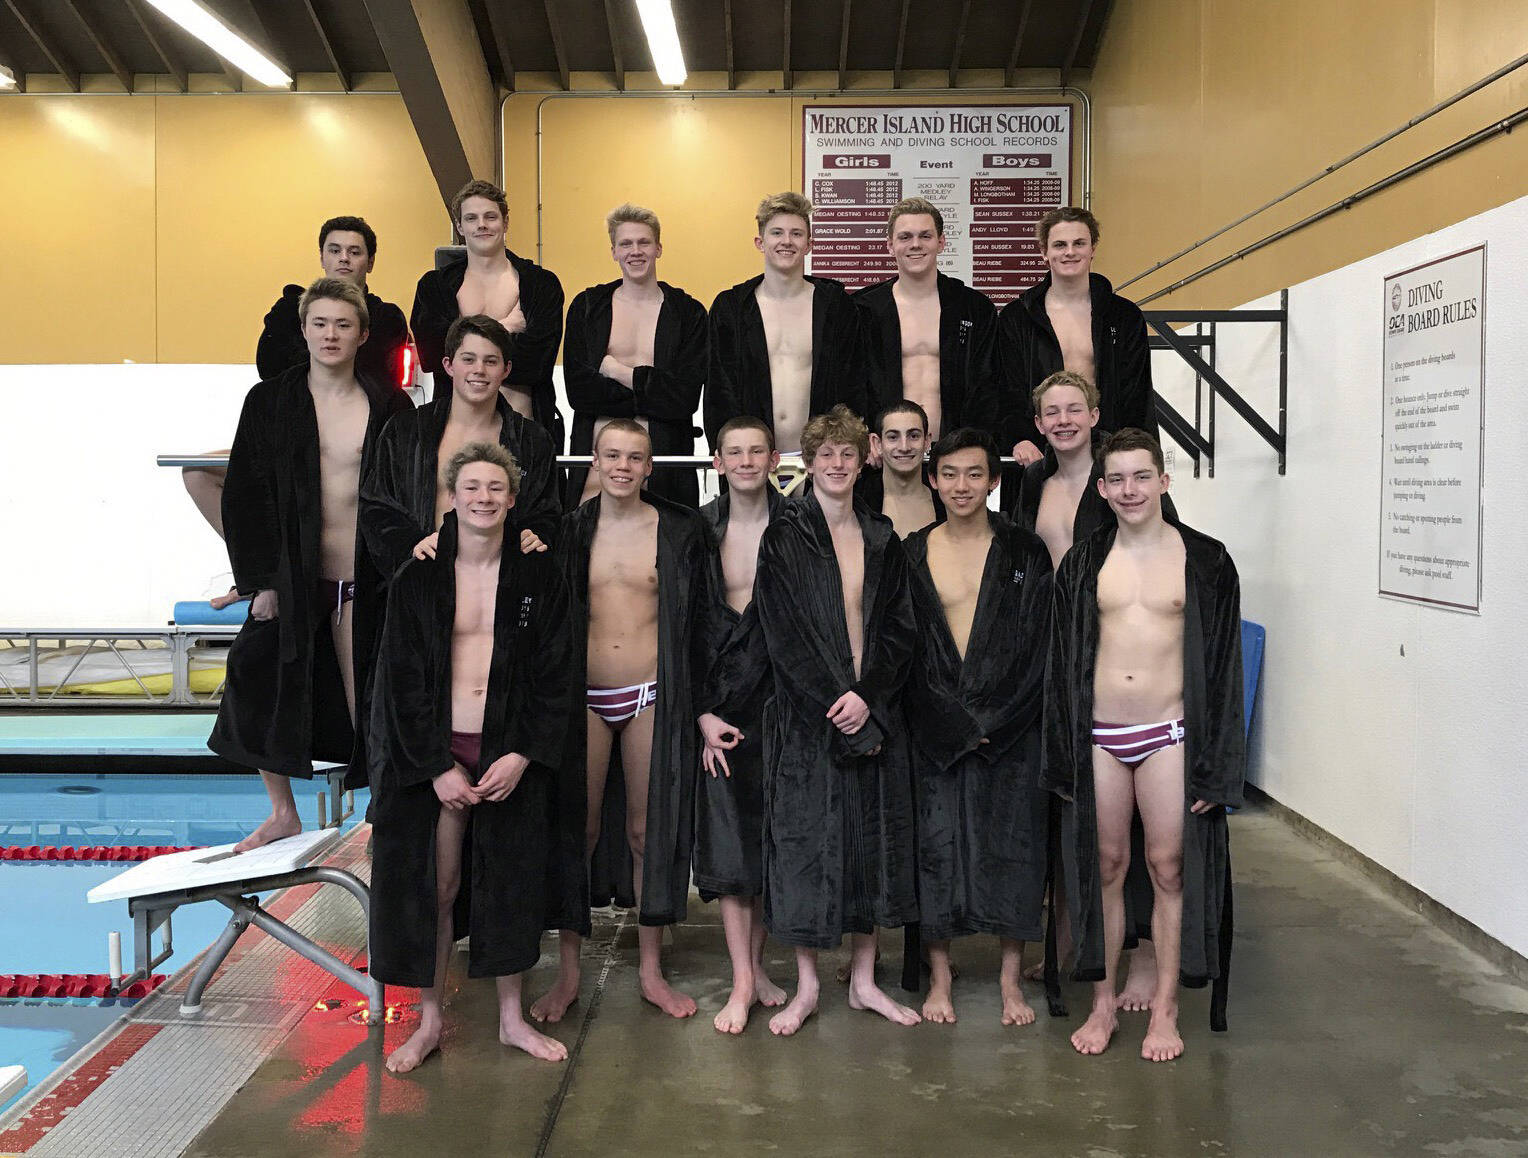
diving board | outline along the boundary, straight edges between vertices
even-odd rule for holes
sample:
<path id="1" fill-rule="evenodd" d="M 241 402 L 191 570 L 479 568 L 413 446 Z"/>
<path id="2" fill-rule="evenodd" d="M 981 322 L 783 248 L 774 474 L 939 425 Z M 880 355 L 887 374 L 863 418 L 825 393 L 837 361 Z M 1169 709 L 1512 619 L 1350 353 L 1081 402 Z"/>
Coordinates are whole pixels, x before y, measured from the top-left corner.
<path id="1" fill-rule="evenodd" d="M 255 894 L 308 884 L 332 884 L 351 892 L 369 918 L 369 888 L 354 875 L 334 866 L 313 864 L 339 840 L 339 830 L 332 828 L 306 832 L 239 854 L 231 844 L 164 855 L 144 861 L 89 890 L 87 897 L 91 904 L 127 900 L 134 924 L 134 971 L 118 982 L 119 988 L 145 978 L 173 952 L 172 913 L 182 905 L 213 900 L 232 910 L 230 920 L 203 958 L 190 981 L 180 1007 L 183 1014 L 199 1014 L 204 989 L 245 930 L 253 925 L 364 995 L 374 1011 L 384 1007 L 383 985 L 265 911 Z M 160 932 L 161 948 L 156 954 L 153 945 L 153 933 Z"/>

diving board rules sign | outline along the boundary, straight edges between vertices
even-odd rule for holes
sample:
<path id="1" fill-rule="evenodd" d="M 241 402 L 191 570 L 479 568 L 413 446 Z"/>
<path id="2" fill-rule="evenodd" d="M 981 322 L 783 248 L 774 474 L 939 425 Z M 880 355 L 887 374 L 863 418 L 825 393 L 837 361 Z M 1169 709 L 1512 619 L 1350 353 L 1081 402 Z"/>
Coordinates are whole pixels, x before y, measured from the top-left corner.
<path id="1" fill-rule="evenodd" d="M 815 205 L 810 271 L 858 288 L 896 276 L 887 247 L 887 211 L 901 199 L 920 196 L 936 204 L 944 218 L 945 245 L 938 262 L 940 272 L 959 278 L 1002 305 L 1045 276 L 1045 266 L 1034 238 L 1034 226 L 1047 210 L 1070 202 L 1072 108 L 1065 104 L 1048 105 L 906 106 L 806 105 L 803 110 L 803 192 Z"/>

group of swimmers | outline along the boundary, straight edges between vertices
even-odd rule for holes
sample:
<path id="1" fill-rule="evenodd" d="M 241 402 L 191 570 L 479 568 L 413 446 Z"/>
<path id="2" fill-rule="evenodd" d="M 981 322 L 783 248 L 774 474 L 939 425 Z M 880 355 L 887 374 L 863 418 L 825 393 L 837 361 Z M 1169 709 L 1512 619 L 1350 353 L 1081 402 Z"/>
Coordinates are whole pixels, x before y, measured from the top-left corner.
<path id="1" fill-rule="evenodd" d="M 1238 577 L 1223 546 L 1177 521 L 1155 427 L 1144 321 L 1090 266 L 1099 230 L 1088 211 L 1061 207 L 1039 223 L 1048 277 L 1002 310 L 937 268 L 943 219 L 928 201 L 901 201 L 887 219 L 897 278 L 855 294 L 804 273 L 812 206 L 795 192 L 765 198 L 756 215 L 764 272 L 702 305 L 656 277 L 660 230 L 652 212 L 625 204 L 606 222 L 620 280 L 581 292 L 566 311 L 556 276 L 504 249 L 506 201 L 496 186 L 472 181 L 451 206 L 467 254 L 421 277 L 411 318 L 365 291 L 377 241 L 361 218 L 332 218 L 319 232 L 323 278 L 287 289 L 270 313 L 225 474 L 190 472 L 187 487 L 227 543 L 236 597 L 252 604 L 232 649 L 211 748 L 262 772 L 273 811 L 239 851 L 300 832 L 289 779 L 333 760 L 373 790 L 371 974 L 421 991 L 419 1029 L 387 1059 L 397 1073 L 415 1068 L 438 1047 L 451 945 L 469 935 L 468 974 L 497 978 L 501 1041 L 553 1061 L 567 1050 L 531 1023 L 557 1023 L 577 999 L 591 905 L 636 906 L 641 996 L 674 1018 L 697 1009 L 662 973 L 662 927 L 683 921 L 691 887 L 719 902 L 734 982 L 715 1029 L 741 1034 L 756 1003 L 775 1008 L 770 1031 L 793 1035 L 818 1006 L 817 953 L 850 935 L 849 1003 L 900 1024 L 955 1021 L 950 941 L 980 932 L 1000 938 L 1003 1024 L 1034 1021 L 1023 991 L 1023 944 L 1044 940 L 1047 894 L 1060 906 L 1073 979 L 1094 983 L 1092 1011 L 1071 1040 L 1083 1055 L 1106 1049 L 1121 1010 L 1150 1010 L 1141 1055 L 1163 1061 L 1180 1055 L 1177 985 L 1216 985 L 1211 1018 L 1222 1025 L 1231 936 L 1225 809 L 1240 804 L 1243 766 Z M 916 927 L 931 977 L 921 1016 L 876 984 L 876 929 Z M 699 409 L 724 491 L 700 510 L 694 471 L 654 471 L 654 454 L 690 452 Z M 548 929 L 560 933 L 557 979 L 524 1013 L 520 982 Z M 392 373 L 410 331 L 438 386 L 416 409 Z M 561 341 L 574 451 L 593 460 L 565 480 L 553 366 Z M 764 970 L 766 935 L 794 947 L 798 976 L 790 998 Z M 1115 980 L 1122 947 L 1138 943 L 1126 988 Z"/>

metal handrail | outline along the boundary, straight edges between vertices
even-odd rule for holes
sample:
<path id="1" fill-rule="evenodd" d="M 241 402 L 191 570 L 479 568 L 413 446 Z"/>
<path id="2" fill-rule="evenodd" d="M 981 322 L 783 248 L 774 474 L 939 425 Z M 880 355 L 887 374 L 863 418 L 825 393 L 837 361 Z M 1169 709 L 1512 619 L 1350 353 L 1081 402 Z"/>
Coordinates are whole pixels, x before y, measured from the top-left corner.
<path id="1" fill-rule="evenodd" d="M 170 468 L 201 468 L 226 467 L 228 463 L 228 454 L 161 454 L 156 457 L 156 466 Z M 703 468 L 711 469 L 714 465 L 711 455 L 655 455 L 652 460 L 655 466 Z M 589 466 L 593 461 L 592 455 L 558 455 L 555 459 L 556 465 L 563 467 Z M 1010 456 L 1001 456 L 1001 462 L 1005 465 L 1011 465 L 1016 461 Z"/>

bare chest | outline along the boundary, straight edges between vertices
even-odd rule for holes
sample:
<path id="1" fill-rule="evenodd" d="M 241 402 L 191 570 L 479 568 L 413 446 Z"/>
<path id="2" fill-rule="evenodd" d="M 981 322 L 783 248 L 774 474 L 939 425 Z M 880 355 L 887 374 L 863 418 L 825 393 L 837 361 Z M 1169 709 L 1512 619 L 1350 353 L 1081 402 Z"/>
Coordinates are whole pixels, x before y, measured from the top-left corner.
<path id="1" fill-rule="evenodd" d="M 851 638 L 856 637 L 861 616 L 864 575 L 864 544 L 863 537 L 856 522 L 853 526 L 833 529 L 832 537 L 844 598 L 845 608 L 850 620 Z"/>
<path id="2" fill-rule="evenodd" d="M 652 526 L 613 524 L 598 528 L 591 549 L 589 571 L 589 593 L 592 607 L 618 608 L 629 601 L 635 614 L 639 600 L 645 606 L 655 606 L 658 585 L 656 521 Z"/>
<path id="3" fill-rule="evenodd" d="M 892 520 L 897 535 L 902 538 L 932 523 L 936 517 L 932 497 L 932 492 L 921 486 L 909 494 L 884 494 L 882 504 L 882 513 Z"/>
<path id="4" fill-rule="evenodd" d="M 1176 549 L 1137 554 L 1113 549 L 1098 574 L 1097 599 L 1101 621 L 1125 619 L 1136 622 L 1181 623 L 1186 599 L 1185 556 L 1180 544 Z"/>
<path id="5" fill-rule="evenodd" d="M 660 298 L 652 300 L 626 300 L 617 292 L 612 302 L 612 323 L 606 353 L 628 366 L 649 366 L 653 364 L 656 329 L 662 303 Z"/>
<path id="6" fill-rule="evenodd" d="M 778 300 L 761 297 L 756 299 L 762 319 L 767 347 L 772 363 L 777 359 L 810 364 L 813 346 L 812 323 L 812 294 L 804 294 L 784 300 Z"/>
<path id="7" fill-rule="evenodd" d="M 464 568 L 459 565 L 456 569 L 456 603 L 453 633 L 457 639 L 492 636 L 496 608 L 497 576 L 479 568 Z"/>
<path id="8" fill-rule="evenodd" d="M 369 405 L 364 394 L 358 389 L 339 398 L 315 395 L 314 402 L 319 435 L 320 465 L 326 484 L 332 479 L 357 476 L 360 468 L 369 416 Z"/>
<path id="9" fill-rule="evenodd" d="M 1053 567 L 1057 565 L 1073 544 L 1076 513 L 1086 481 L 1079 485 L 1063 480 L 1058 474 L 1044 483 L 1036 519 L 1036 532 L 1046 544 L 1051 555 Z"/>
<path id="10" fill-rule="evenodd" d="M 1046 306 L 1047 315 L 1056 334 L 1063 358 L 1064 368 L 1082 374 L 1091 380 L 1094 376 L 1095 362 L 1092 334 L 1091 304 L 1086 302 L 1075 305 L 1056 302 L 1047 297 Z"/>
<path id="11" fill-rule="evenodd" d="M 991 541 L 973 544 L 954 544 L 938 541 L 932 536 L 929 541 L 928 566 L 951 633 L 963 658 L 980 596 L 981 582 Z"/>
<path id="12" fill-rule="evenodd" d="M 735 611 L 742 613 L 751 601 L 756 570 L 759 545 L 764 525 L 741 525 L 730 523 L 722 540 L 720 553 L 728 605 Z"/>
<path id="13" fill-rule="evenodd" d="M 513 266 L 509 265 L 503 271 L 489 274 L 477 273 L 469 270 L 456 296 L 459 309 L 463 316 L 485 314 L 502 322 L 509 318 L 519 307 L 520 297 L 519 277 Z"/>
<path id="14" fill-rule="evenodd" d="M 904 299 L 893 292 L 898 311 L 902 358 L 929 357 L 937 358 L 940 353 L 940 339 L 939 335 L 940 309 L 938 299 Z"/>

